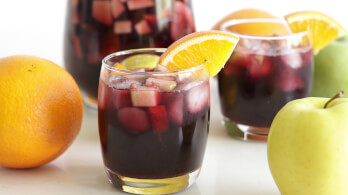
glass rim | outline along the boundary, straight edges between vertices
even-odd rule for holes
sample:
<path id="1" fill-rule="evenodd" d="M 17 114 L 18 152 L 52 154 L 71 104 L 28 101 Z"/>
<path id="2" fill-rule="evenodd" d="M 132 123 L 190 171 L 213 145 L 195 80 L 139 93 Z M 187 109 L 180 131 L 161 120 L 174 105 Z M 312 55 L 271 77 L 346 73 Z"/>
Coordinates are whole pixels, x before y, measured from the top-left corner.
<path id="1" fill-rule="evenodd" d="M 272 18 L 246 18 L 244 19 L 232 19 L 225 22 L 221 25 L 220 30 L 230 33 L 240 38 L 249 39 L 270 40 L 281 40 L 294 38 L 303 37 L 309 35 L 309 30 L 304 31 L 296 33 L 292 33 L 288 35 L 271 36 L 257 35 L 251 35 L 241 34 L 234 32 L 231 31 L 227 29 L 230 26 L 247 23 L 253 22 L 254 23 L 262 23 L 260 22 L 269 23 L 276 23 L 285 24 L 286 28 L 291 32 L 285 20 L 284 19 Z"/>
<path id="2" fill-rule="evenodd" d="M 109 60 L 115 57 L 130 54 L 142 54 L 145 52 L 160 52 L 164 53 L 166 50 L 166 48 L 141 48 L 139 49 L 132 49 L 115 52 L 108 55 L 102 59 L 102 66 L 111 71 L 130 75 L 130 74 L 135 75 L 144 75 L 165 76 L 169 76 L 183 74 L 193 72 L 197 70 L 201 70 L 201 69 L 205 68 L 205 63 L 203 63 L 197 66 L 182 70 L 171 71 L 167 72 L 155 72 L 157 71 L 151 72 L 139 72 L 132 70 L 126 70 L 113 67 L 113 66 L 106 63 Z"/>

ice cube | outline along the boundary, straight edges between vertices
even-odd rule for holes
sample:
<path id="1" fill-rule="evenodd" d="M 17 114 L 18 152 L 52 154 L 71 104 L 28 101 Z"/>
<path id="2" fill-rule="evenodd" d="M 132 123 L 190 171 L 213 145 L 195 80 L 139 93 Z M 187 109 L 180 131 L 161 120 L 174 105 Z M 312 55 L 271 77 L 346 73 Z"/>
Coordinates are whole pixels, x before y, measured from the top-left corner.
<path id="1" fill-rule="evenodd" d="M 192 113 L 198 113 L 208 106 L 209 106 L 210 98 L 210 94 L 209 83 L 207 82 L 194 87 L 188 91 L 187 96 L 186 94 L 186 99 L 185 103 L 188 111 Z"/>
<path id="2" fill-rule="evenodd" d="M 109 78 L 109 80 L 108 85 L 113 88 L 116 89 L 129 89 L 132 84 L 134 84 L 141 87 L 142 83 L 122 76 L 115 75 L 111 75 Z"/>
<path id="3" fill-rule="evenodd" d="M 303 60 L 299 52 L 293 51 L 292 52 L 284 55 L 280 56 L 281 60 L 282 61 L 284 66 L 290 67 L 294 69 L 298 69 L 298 68 L 302 67 L 303 63 Z"/>
<path id="4" fill-rule="evenodd" d="M 183 99 L 184 101 L 183 94 L 181 93 L 178 94 L 171 98 L 171 100 L 167 106 L 168 112 L 168 116 L 170 120 L 171 121 L 178 125 L 182 125 L 183 119 L 183 106 L 184 104 Z"/>

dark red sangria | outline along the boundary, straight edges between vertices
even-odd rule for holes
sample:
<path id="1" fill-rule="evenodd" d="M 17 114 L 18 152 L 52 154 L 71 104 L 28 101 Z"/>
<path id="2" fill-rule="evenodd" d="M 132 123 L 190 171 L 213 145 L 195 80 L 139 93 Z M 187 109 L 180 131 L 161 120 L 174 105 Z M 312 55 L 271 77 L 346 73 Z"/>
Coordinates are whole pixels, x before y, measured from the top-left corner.
<path id="1" fill-rule="evenodd" d="M 73 76 L 82 90 L 85 102 L 91 105 L 95 105 L 98 93 L 98 86 L 101 61 L 104 57 L 111 53 L 123 50 L 138 48 L 165 48 L 175 41 L 183 36 L 195 31 L 191 2 L 190 0 L 163 0 L 159 1 L 151 0 L 69 0 L 66 23 L 64 45 L 64 51 L 65 65 L 67 69 Z"/>
<path id="2" fill-rule="evenodd" d="M 286 35 L 280 36 L 266 36 L 236 35 L 241 38 L 234 52 L 226 64 L 224 68 L 218 75 L 218 86 L 222 112 L 224 117 L 225 126 L 231 134 L 246 140 L 250 139 L 255 140 L 266 141 L 269 129 L 273 119 L 278 111 L 288 102 L 295 99 L 306 97 L 311 95 L 311 91 L 313 68 L 313 52 L 306 32 Z M 276 22 L 272 20 L 268 22 Z"/>
<path id="3" fill-rule="evenodd" d="M 101 72 L 99 88 L 98 105 L 99 130 L 104 162 L 109 179 L 111 183 L 125 191 L 133 193 L 143 193 L 151 188 L 155 193 L 173 193 L 186 188 L 193 182 L 198 175 L 202 164 L 209 128 L 210 98 L 209 77 L 196 79 L 197 72 L 206 70 L 203 65 L 197 68 L 174 72 L 158 64 L 158 56 L 162 54 L 163 50 L 131 50 L 112 54 L 104 59 Z"/>

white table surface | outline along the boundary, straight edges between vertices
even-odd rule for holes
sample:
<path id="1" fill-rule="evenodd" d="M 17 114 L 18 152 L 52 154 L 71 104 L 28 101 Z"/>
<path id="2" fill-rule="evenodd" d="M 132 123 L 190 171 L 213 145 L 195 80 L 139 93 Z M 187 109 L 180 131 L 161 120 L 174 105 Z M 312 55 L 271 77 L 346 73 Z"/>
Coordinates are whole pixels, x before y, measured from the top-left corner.
<path id="1" fill-rule="evenodd" d="M 35 169 L 21 170 L 9 169 L 0 167 L 0 195 L 23 194 L 27 195 L 48 194 L 124 194 L 111 186 L 108 182 L 103 166 L 99 142 L 97 120 L 97 112 L 85 107 L 82 129 L 78 137 L 70 148 L 62 155 L 51 163 Z M 187 190 L 179 193 L 181 195 L 202 195 L 225 194 L 248 195 L 276 195 L 280 194 L 273 180 L 268 167 L 267 158 L 267 143 L 253 142 L 246 142 L 235 139 L 228 135 L 221 123 L 221 117 L 215 80 L 212 80 L 211 103 L 211 124 L 209 137 L 201 174 L 196 183 Z M 63 66 L 62 48 L 66 0 L 53 1 L 41 0 L 1 0 L 0 5 L 0 57 L 19 54 L 28 54 L 43 57 Z M 348 29 L 347 14 L 341 0 L 330 0 L 330 5 L 315 1 L 304 1 L 300 0 L 286 1 L 267 0 L 263 1 L 255 0 L 234 1 L 226 0 L 193 0 L 196 24 L 198 30 L 206 30 L 211 28 L 217 20 L 234 10 L 247 7 L 257 7 L 281 16 L 294 11 L 305 10 L 318 10 L 330 15 L 342 23 Z"/>

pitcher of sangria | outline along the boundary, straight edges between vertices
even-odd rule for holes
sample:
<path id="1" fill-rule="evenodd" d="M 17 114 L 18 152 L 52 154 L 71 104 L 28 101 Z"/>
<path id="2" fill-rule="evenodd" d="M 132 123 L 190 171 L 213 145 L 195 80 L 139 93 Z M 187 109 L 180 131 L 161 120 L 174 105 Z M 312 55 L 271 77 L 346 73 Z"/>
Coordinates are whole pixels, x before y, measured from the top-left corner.
<path id="1" fill-rule="evenodd" d="M 90 106 L 96 108 L 98 91 L 99 75 L 101 67 L 101 59 L 111 53 L 123 50 L 138 48 L 167 48 L 171 43 L 185 35 L 195 31 L 195 26 L 193 17 L 191 0 L 163 0 L 159 1 L 153 0 L 69 0 L 68 2 L 64 42 L 64 59 L 66 68 L 74 78 L 78 84 L 83 94 L 85 103 Z"/>

